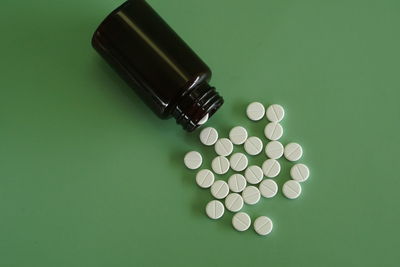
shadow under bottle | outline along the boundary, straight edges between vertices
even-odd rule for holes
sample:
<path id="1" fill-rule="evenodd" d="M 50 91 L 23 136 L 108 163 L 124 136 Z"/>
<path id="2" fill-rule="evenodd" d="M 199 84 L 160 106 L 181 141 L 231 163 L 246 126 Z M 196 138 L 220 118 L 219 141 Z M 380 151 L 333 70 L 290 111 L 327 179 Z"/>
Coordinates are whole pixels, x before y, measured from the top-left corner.
<path id="1" fill-rule="evenodd" d="M 201 123 L 203 118 L 212 116 L 223 104 L 223 99 L 209 83 L 212 74 L 209 68 L 192 50 L 144 0 L 132 0 L 126 2 L 110 14 L 101 24 L 93 36 L 92 45 L 98 52 L 126 81 L 158 116 L 163 119 L 174 117 L 178 123 L 187 131 L 194 131 Z"/>

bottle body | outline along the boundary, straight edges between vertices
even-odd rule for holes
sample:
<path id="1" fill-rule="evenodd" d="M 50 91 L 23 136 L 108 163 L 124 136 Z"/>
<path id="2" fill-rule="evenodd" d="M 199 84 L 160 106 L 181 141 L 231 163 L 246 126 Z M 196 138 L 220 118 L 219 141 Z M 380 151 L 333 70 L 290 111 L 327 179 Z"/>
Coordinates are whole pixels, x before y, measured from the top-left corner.
<path id="1" fill-rule="evenodd" d="M 211 78 L 211 70 L 144 0 L 131 0 L 126 2 L 109 15 L 102 23 L 93 36 L 92 45 L 127 82 L 156 114 L 161 118 L 175 117 L 178 123 L 182 125 L 184 129 L 191 131 L 197 128 L 199 121 L 206 115 L 210 116 L 222 105 L 223 100 L 208 83 Z"/>

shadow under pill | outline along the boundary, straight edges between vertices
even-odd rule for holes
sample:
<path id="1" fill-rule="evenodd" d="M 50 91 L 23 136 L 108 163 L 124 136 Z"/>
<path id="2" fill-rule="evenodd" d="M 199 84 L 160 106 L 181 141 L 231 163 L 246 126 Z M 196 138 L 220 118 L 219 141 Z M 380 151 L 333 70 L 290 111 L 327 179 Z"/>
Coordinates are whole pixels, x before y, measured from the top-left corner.
<path id="1" fill-rule="evenodd" d="M 239 117 L 239 118 L 243 116 L 243 115 L 245 116 L 246 109 L 248 104 L 248 102 L 241 101 L 237 101 L 233 103 L 232 114 L 235 116 Z"/>
<path id="2" fill-rule="evenodd" d="M 263 118 L 259 121 L 255 122 L 253 122 L 249 128 L 249 137 L 254 136 L 259 137 L 263 142 L 264 148 L 268 141 L 265 137 L 264 133 L 264 129 L 268 122 L 267 120 Z"/>
<path id="3" fill-rule="evenodd" d="M 184 143 L 190 145 L 190 147 L 197 148 L 197 147 L 199 143 L 198 138 L 200 131 L 200 129 L 190 133 L 184 133 L 183 139 Z M 194 150 L 196 150 L 195 148 Z"/>
<path id="4" fill-rule="evenodd" d="M 218 224 L 218 226 L 221 230 L 226 231 L 232 232 L 230 231 L 235 231 L 232 226 L 232 221 L 233 213 L 225 209 L 225 213 L 224 214 L 220 219 L 216 220 Z M 223 202 L 224 203 L 223 199 L 221 202 Z"/>
<path id="5" fill-rule="evenodd" d="M 211 195 L 207 194 L 207 189 L 203 189 L 199 188 L 195 198 L 192 202 L 191 209 L 192 213 L 197 216 L 204 216 L 208 218 L 205 211 L 207 203 L 212 200 L 212 199 Z"/>

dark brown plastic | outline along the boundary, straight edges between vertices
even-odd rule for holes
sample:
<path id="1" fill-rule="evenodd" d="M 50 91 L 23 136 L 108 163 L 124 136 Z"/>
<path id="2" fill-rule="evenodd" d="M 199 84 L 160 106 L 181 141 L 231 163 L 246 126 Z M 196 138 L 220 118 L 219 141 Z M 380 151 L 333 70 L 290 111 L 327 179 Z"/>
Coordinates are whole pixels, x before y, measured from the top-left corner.
<path id="1" fill-rule="evenodd" d="M 131 0 L 126 2 L 110 14 L 102 23 L 96 31 L 92 40 L 92 45 L 103 57 L 127 82 L 159 117 L 164 119 L 172 117 L 188 131 L 192 131 L 199 127 L 198 123 L 207 113 L 210 117 L 223 103 L 222 97 L 208 83 L 211 78 L 211 70 L 144 0 Z"/>

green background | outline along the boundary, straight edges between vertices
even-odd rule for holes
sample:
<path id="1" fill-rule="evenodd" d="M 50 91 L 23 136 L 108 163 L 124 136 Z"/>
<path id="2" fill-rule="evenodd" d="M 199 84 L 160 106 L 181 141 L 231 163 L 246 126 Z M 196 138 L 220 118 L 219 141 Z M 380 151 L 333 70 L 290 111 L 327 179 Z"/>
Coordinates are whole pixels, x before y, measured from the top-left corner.
<path id="1" fill-rule="evenodd" d="M 286 200 L 281 194 L 270 200 L 263 199 L 258 205 L 244 207 L 251 217 L 266 215 L 274 221 L 274 230 L 268 237 L 260 237 L 251 229 L 243 234 L 233 230 L 230 223 L 232 214 L 227 212 L 222 220 L 212 221 L 204 215 L 204 206 L 212 198 L 208 190 L 200 190 L 195 183 L 195 172 L 187 170 L 182 164 L 183 156 L 189 150 L 200 150 L 205 158 L 204 167 L 209 167 L 214 151 L 199 144 L 198 133 L 186 134 L 171 120 L 159 121 L 90 46 L 91 35 L 100 21 L 123 1 L 53 1 L 47 0 L 27 1 L 1 0 L 0 6 L 0 266 L 58 266 L 376 266 L 398 266 L 400 242 L 399 172 L 400 64 L 400 2 L 396 0 L 368 1 L 364 0 L 304 1 L 153 0 L 148 1 L 210 66 L 214 72 L 213 83 L 227 102 L 208 124 L 217 128 L 222 136 L 227 136 L 230 128 L 239 124 L 247 127 L 251 135 L 262 136 L 266 120 L 254 124 L 245 118 L 245 106 L 252 101 L 282 104 L 286 110 L 284 143 L 295 141 L 302 144 L 305 152 L 302 161 L 310 166 L 313 175 L 303 186 L 303 193 L 297 201 Z M 288 178 L 290 164 L 281 160 L 284 168 L 277 181 L 281 186 Z M 265 156 L 251 158 L 251 163 L 261 164 Z"/>

